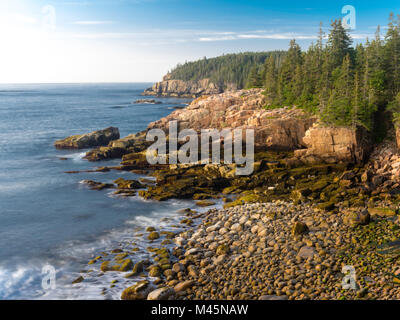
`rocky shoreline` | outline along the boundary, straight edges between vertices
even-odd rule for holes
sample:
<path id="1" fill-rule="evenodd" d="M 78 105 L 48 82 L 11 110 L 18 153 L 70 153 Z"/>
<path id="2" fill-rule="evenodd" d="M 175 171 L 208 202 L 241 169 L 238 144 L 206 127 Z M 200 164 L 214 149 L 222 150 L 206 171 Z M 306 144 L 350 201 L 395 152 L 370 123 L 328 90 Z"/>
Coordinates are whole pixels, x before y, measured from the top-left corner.
<path id="1" fill-rule="evenodd" d="M 102 273 L 115 272 L 129 279 L 120 295 L 122 299 L 376 299 L 400 299 L 400 267 L 398 260 L 400 253 L 400 226 L 398 217 L 400 198 L 400 158 L 393 133 L 382 143 L 371 148 L 370 137 L 359 128 L 329 128 L 319 125 L 318 119 L 296 108 L 265 109 L 265 100 L 260 90 L 242 90 L 195 99 L 189 106 L 149 125 L 148 129 L 159 128 L 168 131 L 168 121 L 178 120 L 180 129 L 191 128 L 197 131 L 206 128 L 255 128 L 256 149 L 254 173 L 248 177 L 234 176 L 235 165 L 224 164 L 158 165 L 149 166 L 144 154 L 148 144 L 145 140 L 146 131 L 113 141 L 107 145 L 89 151 L 85 157 L 91 161 L 122 157 L 121 166 L 100 168 L 102 170 L 120 170 L 150 175 L 155 178 L 154 183 L 120 179 L 112 184 L 91 181 L 87 182 L 92 189 L 115 188 L 118 196 L 138 196 L 149 200 L 193 199 L 199 207 L 212 205 L 221 200 L 225 203 L 223 209 L 213 209 L 200 214 L 188 209 L 180 224 L 185 230 L 177 232 L 157 230 L 151 225 L 139 236 L 149 243 L 147 250 L 152 254 L 149 260 L 136 261 L 134 248 L 120 248 L 90 260 L 89 266 L 97 266 Z M 344 266 L 353 266 L 356 273 L 356 288 L 347 290 L 343 288 Z M 77 282 L 85 281 L 83 275 Z"/>

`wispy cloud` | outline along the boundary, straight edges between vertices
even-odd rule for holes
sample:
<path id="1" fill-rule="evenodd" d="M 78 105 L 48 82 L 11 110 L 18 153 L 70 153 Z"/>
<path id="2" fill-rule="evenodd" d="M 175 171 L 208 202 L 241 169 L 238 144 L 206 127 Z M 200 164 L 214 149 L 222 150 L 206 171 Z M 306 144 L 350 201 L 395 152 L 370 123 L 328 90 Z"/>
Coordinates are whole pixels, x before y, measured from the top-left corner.
<path id="1" fill-rule="evenodd" d="M 273 33 L 269 34 L 239 34 L 237 37 L 241 39 L 271 39 L 282 40 L 295 39 L 304 40 L 311 39 L 309 40 L 316 39 L 317 39 L 317 36 L 313 35 L 302 34 L 292 33 Z"/>
<path id="2" fill-rule="evenodd" d="M 265 33 L 262 31 L 254 31 L 251 33 L 236 33 L 230 36 L 202 37 L 198 38 L 198 41 L 225 41 L 240 40 L 244 40 L 249 39 L 247 40 L 266 39 L 282 40 L 293 39 L 305 40 L 309 39 L 311 40 L 313 39 L 317 39 L 317 36 L 313 35 L 302 34 L 294 33 Z"/>
<path id="3" fill-rule="evenodd" d="M 201 42 L 212 42 L 256 40 L 289 40 L 293 39 L 300 40 L 314 40 L 319 39 L 317 35 L 312 33 L 288 32 L 278 32 L 275 30 L 260 30 L 236 32 L 232 31 L 193 30 L 162 30 L 154 29 L 150 30 L 133 32 L 96 32 L 77 33 L 71 34 L 74 38 L 99 40 L 102 39 L 134 39 L 140 42 L 148 42 L 156 44 L 160 41 L 167 44 L 176 43 Z M 354 40 L 363 40 L 374 37 L 374 34 L 364 33 L 358 33 L 354 32 L 350 34 Z"/>
<path id="4" fill-rule="evenodd" d="M 112 21 L 102 21 L 94 20 L 91 20 L 87 21 L 76 21 L 71 24 L 78 25 L 102 25 L 111 24 L 114 22 Z"/>
<path id="5" fill-rule="evenodd" d="M 201 37 L 197 40 L 204 42 L 219 41 L 235 40 L 238 38 L 235 36 L 224 36 L 220 37 Z"/>

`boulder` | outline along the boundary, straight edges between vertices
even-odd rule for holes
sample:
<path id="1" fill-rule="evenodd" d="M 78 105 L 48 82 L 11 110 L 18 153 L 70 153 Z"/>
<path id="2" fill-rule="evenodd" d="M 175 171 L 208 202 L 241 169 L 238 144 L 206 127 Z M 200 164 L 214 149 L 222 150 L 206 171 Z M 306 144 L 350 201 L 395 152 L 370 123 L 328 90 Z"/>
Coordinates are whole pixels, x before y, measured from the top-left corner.
<path id="1" fill-rule="evenodd" d="M 296 221 L 292 228 L 292 233 L 294 236 L 303 234 L 307 232 L 309 230 L 306 224 L 302 222 Z"/>
<path id="2" fill-rule="evenodd" d="M 120 137 L 119 129 L 114 127 L 110 127 L 105 129 L 85 134 L 71 136 L 62 140 L 55 141 L 55 147 L 59 149 L 78 149 L 89 148 L 107 145 L 110 141 L 119 139 Z"/>
<path id="3" fill-rule="evenodd" d="M 343 212 L 344 216 L 343 221 L 346 225 L 348 225 L 352 227 L 355 227 L 359 225 L 365 225 L 369 223 L 370 221 L 370 214 L 367 209 L 363 208 L 351 208 L 347 209 L 344 209 Z"/>
<path id="4" fill-rule="evenodd" d="M 175 292 L 180 292 L 185 291 L 189 288 L 193 286 L 195 283 L 195 281 L 193 280 L 188 280 L 177 284 L 174 288 Z"/>
<path id="5" fill-rule="evenodd" d="M 360 127 L 355 128 L 341 127 L 326 127 L 315 125 L 306 131 L 303 140 L 307 147 L 306 150 L 295 151 L 295 156 L 307 164 L 324 163 L 336 163 L 340 162 L 345 163 L 362 163 L 366 161 L 369 155 L 372 150 L 369 135 L 366 130 Z"/>
<path id="6" fill-rule="evenodd" d="M 162 287 L 153 291 L 148 294 L 147 300 L 166 300 L 171 296 L 175 294 L 175 292 L 173 288 L 166 287 Z"/>
<path id="7" fill-rule="evenodd" d="M 145 300 L 152 289 L 150 285 L 149 281 L 145 280 L 139 282 L 133 286 L 127 288 L 122 292 L 121 297 L 122 300 Z"/>
<path id="8" fill-rule="evenodd" d="M 92 161 L 98 161 L 107 159 L 111 159 L 120 158 L 126 154 L 135 153 L 141 152 L 147 149 L 147 147 L 152 143 L 146 141 L 146 132 L 141 132 L 129 135 L 123 138 L 110 141 L 107 146 L 102 146 L 91 150 L 86 153 L 85 159 Z"/>
<path id="9" fill-rule="evenodd" d="M 305 246 L 301 248 L 298 253 L 298 256 L 304 259 L 312 258 L 317 254 L 316 250 L 312 247 Z"/>

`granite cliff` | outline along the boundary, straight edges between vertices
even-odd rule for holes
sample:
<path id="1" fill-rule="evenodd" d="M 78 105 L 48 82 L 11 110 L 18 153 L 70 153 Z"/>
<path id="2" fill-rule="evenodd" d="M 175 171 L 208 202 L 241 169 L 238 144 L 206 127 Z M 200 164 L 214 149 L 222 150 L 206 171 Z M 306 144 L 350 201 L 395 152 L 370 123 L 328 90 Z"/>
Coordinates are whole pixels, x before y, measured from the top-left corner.
<path id="1" fill-rule="evenodd" d="M 145 90 L 143 95 L 160 96 L 164 96 L 192 98 L 196 98 L 202 95 L 208 95 L 217 94 L 223 92 L 224 88 L 211 82 L 209 79 L 204 79 L 196 81 L 192 81 L 172 80 L 165 78 L 160 82 L 155 83 L 152 87 Z"/>

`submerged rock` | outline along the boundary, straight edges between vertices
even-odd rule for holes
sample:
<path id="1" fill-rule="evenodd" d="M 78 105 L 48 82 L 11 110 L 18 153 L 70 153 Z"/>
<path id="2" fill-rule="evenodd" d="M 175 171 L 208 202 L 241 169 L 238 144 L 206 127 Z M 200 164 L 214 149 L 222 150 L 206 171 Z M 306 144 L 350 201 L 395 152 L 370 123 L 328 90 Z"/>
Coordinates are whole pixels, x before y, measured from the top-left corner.
<path id="1" fill-rule="evenodd" d="M 54 144 L 56 148 L 61 149 L 79 149 L 88 148 L 107 145 L 110 141 L 115 140 L 120 138 L 119 129 L 114 127 L 111 127 L 104 129 L 85 134 L 71 136 L 61 140 L 56 141 Z"/>
<path id="2" fill-rule="evenodd" d="M 134 104 L 160 104 L 163 103 L 154 99 L 139 99 L 135 101 Z"/>
<path id="3" fill-rule="evenodd" d="M 82 183 L 88 185 L 91 190 L 100 190 L 114 188 L 114 186 L 113 184 L 98 182 L 91 180 L 83 180 Z"/>
<path id="4" fill-rule="evenodd" d="M 82 276 L 79 276 L 78 278 L 73 281 L 72 280 L 72 284 L 75 284 L 80 283 L 85 280 L 84 279 Z"/>

